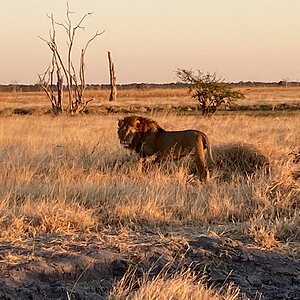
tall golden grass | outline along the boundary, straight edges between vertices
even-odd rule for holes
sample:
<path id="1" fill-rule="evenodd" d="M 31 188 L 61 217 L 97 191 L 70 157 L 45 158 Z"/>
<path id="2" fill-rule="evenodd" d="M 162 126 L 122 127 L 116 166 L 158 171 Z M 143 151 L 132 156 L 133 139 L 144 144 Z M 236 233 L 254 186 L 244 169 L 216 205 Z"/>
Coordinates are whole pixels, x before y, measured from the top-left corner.
<path id="1" fill-rule="evenodd" d="M 225 286 L 218 290 L 215 290 L 206 285 L 203 280 L 198 278 L 191 272 L 188 271 L 184 273 L 178 273 L 172 276 L 166 276 L 166 274 L 161 274 L 152 279 L 149 278 L 148 274 L 144 274 L 143 278 L 135 278 L 134 274 L 128 273 L 115 285 L 109 296 L 109 300 L 121 300 L 125 299 L 140 300 L 154 300 L 158 299 L 163 300 L 175 299 L 188 300 L 230 300 L 243 299 L 239 295 L 239 290 L 235 287 L 231 285 L 225 287 Z"/>
<path id="2" fill-rule="evenodd" d="M 177 130 L 196 128 L 207 133 L 212 143 L 216 158 L 223 161 L 222 168 L 213 168 L 211 182 L 203 184 L 189 174 L 187 161 L 165 163 L 144 168 L 135 156 L 121 147 L 116 134 L 117 116 L 100 116 L 92 115 L 72 117 L 30 116 L 13 116 L 0 118 L 0 235 L 0 240 L 21 240 L 45 233 L 56 233 L 69 235 L 99 233 L 104 228 L 122 225 L 123 230 L 135 228 L 156 228 L 160 225 L 182 226 L 191 224 L 208 232 L 212 230 L 218 234 L 231 233 L 251 240 L 254 245 L 266 248 L 278 247 L 284 244 L 292 244 L 299 248 L 300 228 L 300 191 L 299 182 L 293 178 L 292 173 L 298 166 L 293 164 L 289 153 L 298 149 L 300 136 L 299 115 L 283 117 L 216 116 L 206 120 L 197 116 L 173 116 L 169 114 L 152 116 L 166 129 Z M 141 279 L 128 274 L 116 284 L 110 294 L 110 299 L 184 299 L 220 299 L 233 300 L 241 297 L 237 288 L 230 286 L 217 290 L 211 288 L 191 272 L 169 276 L 163 274 L 151 279 L 146 273 Z M 270 164 L 270 170 L 247 168 L 249 161 L 259 168 L 265 160 Z"/>
<path id="3" fill-rule="evenodd" d="M 207 133 L 215 147 L 232 144 L 252 145 L 270 161 L 270 172 L 258 171 L 252 175 L 233 173 L 230 180 L 222 180 L 221 170 L 213 170 L 210 184 L 202 184 L 188 173 L 187 162 L 157 165 L 144 169 L 134 156 L 120 147 L 116 132 L 117 116 L 94 116 L 66 117 L 34 116 L 0 118 L 0 156 L 1 166 L 0 175 L 2 179 L 0 185 L 0 236 L 7 238 L 18 238 L 42 232 L 54 232 L 67 233 L 97 231 L 104 226 L 118 223 L 124 226 L 147 226 L 163 224 L 194 224 L 208 227 L 212 224 L 221 224 L 233 227 L 241 234 L 252 237 L 257 244 L 266 247 L 276 246 L 278 242 L 284 243 L 299 240 L 300 235 L 299 202 L 299 182 L 295 181 L 291 174 L 293 167 L 288 154 L 299 147 L 300 130 L 298 126 L 300 116 L 278 117 L 217 116 L 206 120 L 195 116 L 182 116 L 158 115 L 153 117 L 164 127 L 170 130 L 174 129 L 197 128 Z"/>

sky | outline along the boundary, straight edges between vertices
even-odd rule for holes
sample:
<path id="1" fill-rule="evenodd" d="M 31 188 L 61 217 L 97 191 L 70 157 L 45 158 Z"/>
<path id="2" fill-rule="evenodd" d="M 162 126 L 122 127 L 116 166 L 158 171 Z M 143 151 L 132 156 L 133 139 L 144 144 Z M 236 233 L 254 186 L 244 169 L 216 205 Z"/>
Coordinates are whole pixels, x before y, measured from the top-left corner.
<path id="1" fill-rule="evenodd" d="M 300 80 L 300 0 L 115 0 L 69 0 L 70 7 L 73 12 L 72 19 L 75 25 L 85 13 L 93 12 L 92 16 L 85 20 L 85 29 L 77 32 L 73 60 L 74 64 L 78 64 L 78 52 L 97 31 L 106 31 L 89 45 L 86 56 L 86 73 L 87 83 L 109 83 L 107 51 L 111 52 L 115 66 L 118 83 L 165 83 L 178 81 L 176 74 L 177 68 L 200 70 L 204 72 L 215 72 L 227 81 L 261 81 Z M 46 70 L 50 62 L 51 54 L 46 44 L 38 36 L 49 38 L 50 22 L 46 15 L 52 13 L 58 22 L 66 21 L 66 0 L 0 0 L 0 84 L 7 84 L 15 82 L 29 84 L 38 83 L 38 75 Z M 59 49 L 63 55 L 66 47 L 66 37 L 63 29 L 57 28 Z"/>

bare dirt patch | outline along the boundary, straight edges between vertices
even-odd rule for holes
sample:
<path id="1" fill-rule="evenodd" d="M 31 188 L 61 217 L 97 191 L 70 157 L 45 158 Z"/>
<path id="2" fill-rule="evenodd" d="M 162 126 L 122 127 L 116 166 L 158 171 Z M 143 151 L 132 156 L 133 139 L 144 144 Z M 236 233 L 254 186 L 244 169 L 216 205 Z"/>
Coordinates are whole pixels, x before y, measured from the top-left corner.
<path id="1" fill-rule="evenodd" d="M 23 241 L 2 241 L 0 248 L 0 299 L 106 299 L 115 283 L 124 275 L 129 268 L 135 268 L 137 276 L 142 276 L 145 272 L 149 272 L 151 278 L 157 276 L 163 269 L 166 274 L 173 274 L 180 271 L 190 269 L 199 277 L 206 275 L 207 281 L 214 286 L 218 287 L 231 282 L 241 290 L 240 297 L 254 299 L 300 299 L 300 253 L 288 253 L 277 250 L 265 250 L 251 247 L 245 243 L 227 238 L 196 234 L 197 230 L 193 228 L 194 234 L 165 236 L 156 233 L 146 232 L 132 232 L 123 236 L 109 233 L 102 233 L 87 237 L 80 236 L 42 235 Z"/>

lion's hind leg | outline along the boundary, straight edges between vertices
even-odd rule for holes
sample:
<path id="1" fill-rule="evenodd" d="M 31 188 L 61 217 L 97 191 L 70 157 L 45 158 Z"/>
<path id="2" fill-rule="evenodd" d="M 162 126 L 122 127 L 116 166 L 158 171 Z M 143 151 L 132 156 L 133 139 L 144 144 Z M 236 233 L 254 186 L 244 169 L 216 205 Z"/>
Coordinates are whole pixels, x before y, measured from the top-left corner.
<path id="1" fill-rule="evenodd" d="M 206 158 L 206 154 L 203 145 L 202 141 L 197 141 L 199 142 L 197 146 L 196 152 L 194 157 L 199 177 L 201 181 L 206 182 L 209 180 L 209 173 Z"/>

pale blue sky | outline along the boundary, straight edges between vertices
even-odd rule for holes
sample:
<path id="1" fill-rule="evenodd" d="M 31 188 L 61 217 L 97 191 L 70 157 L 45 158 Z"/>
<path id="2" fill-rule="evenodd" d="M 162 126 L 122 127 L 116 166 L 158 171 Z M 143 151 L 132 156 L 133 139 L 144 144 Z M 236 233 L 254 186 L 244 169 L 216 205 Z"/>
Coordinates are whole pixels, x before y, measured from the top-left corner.
<path id="1" fill-rule="evenodd" d="M 78 33 L 77 45 L 80 46 L 99 29 L 107 31 L 93 43 L 88 50 L 86 64 L 87 82 L 92 83 L 108 83 L 107 50 L 111 51 L 114 60 L 119 83 L 142 82 L 172 82 L 177 80 L 175 71 L 178 67 L 199 69 L 203 71 L 216 72 L 229 81 L 278 81 L 284 78 L 292 80 L 300 80 L 300 0 L 136 0 L 69 0 L 70 5 L 77 19 L 87 12 L 92 11 L 94 15 L 86 20 L 86 30 Z M 37 74 L 43 72 L 49 64 L 50 56 L 48 48 L 37 36 L 47 37 L 50 25 L 45 13 L 53 13 L 58 21 L 63 21 L 65 14 L 66 0 L 0 0 L 0 58 L 1 62 L 0 75 L 0 83 L 10 83 L 15 80 L 21 83 L 35 83 L 38 79 Z"/>

